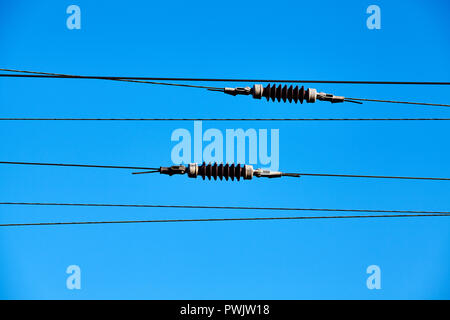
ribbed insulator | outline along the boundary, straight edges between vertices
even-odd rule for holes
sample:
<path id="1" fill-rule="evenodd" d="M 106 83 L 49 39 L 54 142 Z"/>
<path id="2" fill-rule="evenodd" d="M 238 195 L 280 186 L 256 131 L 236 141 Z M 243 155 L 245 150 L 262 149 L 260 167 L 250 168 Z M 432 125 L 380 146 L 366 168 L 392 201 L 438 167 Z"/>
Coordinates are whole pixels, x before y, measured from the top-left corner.
<path id="1" fill-rule="evenodd" d="M 244 178 L 245 176 L 245 168 L 239 164 L 235 165 L 236 164 L 216 164 L 218 163 L 211 164 L 207 164 L 204 162 L 198 166 L 198 175 L 202 176 L 203 180 L 207 177 L 210 181 L 212 176 L 216 181 L 219 177 L 221 181 L 224 177 L 226 181 L 231 178 L 232 182 L 235 178 L 239 181 L 241 177 Z"/>
<path id="2" fill-rule="evenodd" d="M 263 90 L 262 96 L 267 98 L 267 100 L 272 99 L 274 102 L 276 98 L 280 102 L 281 98 L 285 103 L 287 99 L 290 102 L 294 101 L 296 104 L 299 100 L 302 104 L 304 100 L 309 101 L 309 96 L 310 92 L 308 88 L 305 92 L 303 85 L 300 89 L 298 86 L 293 87 L 292 85 L 288 87 L 285 84 L 282 88 L 282 85 L 277 85 L 279 86 L 268 84 Z"/>

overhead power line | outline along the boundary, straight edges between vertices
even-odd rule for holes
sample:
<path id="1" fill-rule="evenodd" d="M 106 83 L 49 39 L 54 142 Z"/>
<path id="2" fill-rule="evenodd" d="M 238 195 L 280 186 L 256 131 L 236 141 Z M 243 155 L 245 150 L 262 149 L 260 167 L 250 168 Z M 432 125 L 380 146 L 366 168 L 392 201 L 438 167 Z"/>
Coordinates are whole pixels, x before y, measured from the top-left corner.
<path id="1" fill-rule="evenodd" d="M 137 80 L 120 77 L 108 77 L 86 76 L 64 74 L 10 69 L 0 68 L 0 71 L 4 71 L 22 73 L 27 73 L 23 75 L 17 74 L 0 74 L 0 76 L 7 77 L 11 76 L 14 77 L 21 76 L 47 78 L 61 78 L 84 79 L 94 79 L 120 81 L 143 83 L 158 85 L 166 85 L 206 89 L 212 91 L 225 93 L 233 96 L 240 95 L 250 95 L 256 99 L 266 98 L 267 100 L 288 102 L 313 103 L 317 101 L 327 101 L 333 103 L 351 102 L 360 104 L 364 101 L 389 103 L 446 107 L 450 107 L 450 104 L 427 103 L 423 102 L 403 101 L 357 98 L 350 98 L 342 96 L 337 96 L 329 93 L 319 92 L 313 88 L 304 89 L 303 87 L 282 85 L 268 84 L 265 88 L 260 84 L 256 84 L 252 87 L 222 88 L 218 87 L 202 86 L 174 83 Z M 326 80 L 324 83 L 331 83 Z M 350 83 L 345 81 L 340 83 Z M 258 81 L 261 82 L 270 82 L 268 81 Z M 209 79 L 210 82 L 215 79 Z M 401 83 L 406 85 L 406 82 Z"/>
<path id="2" fill-rule="evenodd" d="M 43 202 L 0 202 L 0 205 L 23 206 L 62 206 L 85 207 L 114 207 L 137 208 L 161 208 L 184 209 L 204 209 L 208 210 L 212 209 L 227 210 L 254 210 L 277 211 L 300 211 L 323 212 L 344 212 L 353 213 L 357 212 L 362 213 L 385 213 L 408 214 L 450 214 L 450 211 L 434 211 L 412 210 L 391 210 L 369 209 L 348 209 L 326 208 L 309 208 L 287 207 L 269 207 L 247 206 L 221 206 L 199 205 L 170 205 L 148 204 L 116 204 L 94 203 L 65 203 Z"/>
<path id="3" fill-rule="evenodd" d="M 375 218 L 402 218 L 425 217 L 439 217 L 450 216 L 450 212 L 444 211 L 423 211 L 401 210 L 370 210 L 348 209 L 332 209 L 300 208 L 278 208 L 256 207 L 239 207 L 207 206 L 183 206 L 161 205 L 129 205 L 107 204 L 91 204 L 49 203 L 29 203 L 7 202 L 2 202 L 0 205 L 31 205 L 54 206 L 83 206 L 106 207 L 129 207 L 152 208 L 169 208 L 192 209 L 208 209 L 259 210 L 306 211 L 346 212 L 384 213 L 394 213 L 388 214 L 348 215 L 328 216 L 302 216 L 280 217 L 256 217 L 234 218 L 217 218 L 195 219 L 173 219 L 151 220 L 127 220 L 105 221 L 82 221 L 60 222 L 15 223 L 8 223 L 0 224 L 0 227 L 37 226 L 77 225 L 100 224 L 119 224 L 142 223 L 160 223 L 183 222 L 214 222 L 237 221 L 258 221 L 281 220 L 301 220 L 324 219 L 352 219 Z"/>
<path id="4" fill-rule="evenodd" d="M 77 164 L 55 163 L 4 161 L 0 161 L 0 164 L 13 165 L 46 166 L 76 167 L 93 168 L 120 169 L 142 170 L 145 172 L 135 172 L 135 174 L 144 173 L 158 173 L 170 175 L 185 174 L 192 178 L 201 177 L 211 179 L 211 177 L 215 179 L 219 178 L 232 179 L 232 180 L 241 178 L 249 180 L 254 176 L 259 177 L 266 177 L 270 178 L 286 176 L 297 177 L 305 176 L 326 177 L 351 178 L 365 178 L 388 179 L 424 180 L 450 181 L 450 178 L 440 177 L 424 177 L 402 176 L 372 175 L 341 174 L 321 173 L 307 173 L 303 172 L 289 173 L 278 172 L 261 169 L 253 169 L 253 167 L 248 165 L 236 166 L 233 164 L 228 166 L 220 164 L 207 164 L 203 163 L 202 165 L 192 164 L 188 166 L 156 167 L 134 166 L 95 165 L 91 164 Z"/>
<path id="5" fill-rule="evenodd" d="M 89 79 L 112 80 L 138 80 L 171 81 L 181 81 L 204 82 L 262 82 L 267 83 L 271 82 L 288 83 L 313 83 L 336 84 L 358 84 L 381 85 L 450 85 L 450 82 L 442 81 L 388 81 L 344 80 L 322 80 L 300 79 L 253 79 L 249 78 L 245 79 L 241 78 L 203 78 L 181 77 L 147 77 L 125 76 L 82 76 L 58 74 L 11 69 L 0 68 L 0 71 L 11 72 L 33 73 L 35 74 L 0 74 L 0 77 L 13 77 L 58 78 L 78 78 Z"/>
<path id="6" fill-rule="evenodd" d="M 350 219 L 373 218 L 397 218 L 432 217 L 439 217 L 450 216 L 450 214 L 405 214 L 403 215 L 363 215 L 341 216 L 308 216 L 286 217 L 262 217 L 240 218 L 220 218 L 198 219 L 177 219 L 155 220 L 129 220 L 107 221 L 95 221 L 49 222 L 27 223 L 12 223 L 0 224 L 0 227 L 41 226 L 84 225 L 103 224 L 119 224 L 142 223 L 164 223 L 187 222 L 214 222 L 247 221 L 258 221 L 281 220 L 306 220 L 329 219 Z"/>
<path id="7" fill-rule="evenodd" d="M 0 118 L 0 121 L 449 121 L 450 118 Z"/>

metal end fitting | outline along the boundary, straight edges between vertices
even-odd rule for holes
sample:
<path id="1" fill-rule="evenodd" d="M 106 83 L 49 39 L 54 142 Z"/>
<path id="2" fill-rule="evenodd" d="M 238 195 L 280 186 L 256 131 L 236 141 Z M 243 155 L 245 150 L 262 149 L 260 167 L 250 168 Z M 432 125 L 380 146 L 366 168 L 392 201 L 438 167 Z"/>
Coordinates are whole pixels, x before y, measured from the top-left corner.
<path id="1" fill-rule="evenodd" d="M 174 165 L 176 166 L 166 167 L 160 167 L 160 170 L 159 170 L 161 174 L 166 174 L 170 176 L 177 174 L 185 174 L 186 172 L 186 167 L 183 165 Z"/>
<path id="2" fill-rule="evenodd" d="M 188 177 L 192 178 L 196 178 L 198 175 L 198 165 L 195 163 L 190 163 L 189 165 L 188 163 L 188 167 L 187 174 L 188 172 Z"/>
<path id="3" fill-rule="evenodd" d="M 345 97 L 341 96 L 336 96 L 332 94 L 329 94 L 322 92 L 315 94 L 317 95 L 317 99 L 321 101 L 328 101 L 332 103 L 338 103 L 343 102 L 345 101 Z"/>
<path id="4" fill-rule="evenodd" d="M 241 87 L 233 88 L 225 87 L 224 89 L 224 93 L 235 96 L 238 95 L 249 95 L 252 93 L 252 89 L 249 87 Z"/>
<path id="5" fill-rule="evenodd" d="M 281 177 L 283 176 L 282 172 L 266 170 L 264 169 L 257 169 L 253 171 L 254 176 L 259 177 L 276 178 Z"/>
<path id="6" fill-rule="evenodd" d="M 260 84 L 254 84 L 253 88 L 252 89 L 252 94 L 253 98 L 257 99 L 261 99 L 263 95 L 264 87 Z"/>

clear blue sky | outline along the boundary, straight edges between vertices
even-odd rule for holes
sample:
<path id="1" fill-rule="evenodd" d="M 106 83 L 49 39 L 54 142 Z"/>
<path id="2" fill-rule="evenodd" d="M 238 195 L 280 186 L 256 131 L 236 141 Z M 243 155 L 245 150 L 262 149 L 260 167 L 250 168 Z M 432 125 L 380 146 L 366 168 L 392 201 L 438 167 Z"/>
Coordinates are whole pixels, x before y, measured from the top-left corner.
<path id="1" fill-rule="evenodd" d="M 410 298 L 450 298 L 450 218 L 411 218 L 403 219 L 105 225 L 13 228 L 0 229 L 0 298 L 88 299 L 103 298 L 195 299 Z M 67 73 L 115 75 L 258 78 L 449 81 L 450 26 L 448 1 L 266 1 L 252 2 L 170 1 L 73 1 L 0 1 L 0 67 Z M 0 171 L 0 201 L 239 205 L 416 210 L 450 210 L 450 184 L 444 182 L 315 178 L 214 182 L 156 175 L 133 176 L 121 170 L 1 166 Z M 161 87 L 94 80 L 0 79 L 0 108 L 2 117 L 387 117 L 449 117 L 449 109 L 369 103 L 362 105 L 317 103 L 308 105 L 273 103 L 193 89 Z M 450 176 L 449 126 L 447 122 L 356 122 L 352 123 L 204 122 L 203 129 L 280 129 L 280 170 L 293 171 L 391 175 Z M 1 161 L 30 161 L 155 166 L 171 164 L 171 133 L 178 128 L 194 129 L 192 122 L 139 123 L 83 122 L 1 122 Z M 276 212 L 244 212 L 95 208 L 21 207 L 1 206 L 0 223 L 22 222 L 226 217 L 284 215 Z M 312 85 L 319 90 L 349 96 L 449 103 L 448 87 L 335 85 Z M 82 270 L 82 290 L 66 289 L 66 267 L 77 264 Z M 81 30 L 66 29 L 66 8 L 73 3 L 81 7 Z M 381 290 L 366 289 L 366 267 L 377 264 L 381 269 Z M 381 30 L 368 30 L 366 8 L 373 3 L 381 7 Z"/>

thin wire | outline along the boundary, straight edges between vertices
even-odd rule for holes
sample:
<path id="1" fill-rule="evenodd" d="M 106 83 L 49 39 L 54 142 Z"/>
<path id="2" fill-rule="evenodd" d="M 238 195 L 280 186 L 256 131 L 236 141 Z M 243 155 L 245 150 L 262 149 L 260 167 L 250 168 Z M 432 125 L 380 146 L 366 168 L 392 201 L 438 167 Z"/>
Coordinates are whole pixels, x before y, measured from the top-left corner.
<path id="1" fill-rule="evenodd" d="M 155 220 L 130 220 L 108 221 L 88 221 L 72 222 L 50 222 L 28 223 L 18 223 L 0 224 L 0 227 L 41 226 L 73 225 L 112 224 L 148 223 L 159 223 L 182 222 L 209 222 L 244 221 L 256 221 L 279 220 L 291 220 L 334 219 L 349 219 L 372 218 L 400 218 L 423 217 L 439 217 L 450 216 L 450 214 L 399 214 L 397 215 L 363 215 L 341 216 L 307 216 L 285 217 L 262 217 L 240 218 L 219 218 L 197 219 L 177 219 Z"/>
<path id="2" fill-rule="evenodd" d="M 121 166 L 99 165 L 75 164 L 52 163 L 32 162 L 20 162 L 4 161 L 0 161 L 0 165 L 2 164 L 13 165 L 27 165 L 50 166 L 79 167 L 105 168 L 114 169 L 129 169 L 146 170 L 143 172 L 133 172 L 133 174 L 155 173 L 159 172 L 159 168 L 153 168 L 137 166 Z M 365 175 L 339 174 L 317 173 L 283 173 L 283 176 L 292 176 L 296 177 L 301 176 L 311 176 L 334 177 L 364 178 L 398 179 L 423 180 L 431 180 L 450 181 L 450 178 L 434 177 L 415 177 L 397 176 L 393 176 Z"/>
<path id="3" fill-rule="evenodd" d="M 150 171 L 136 172 L 132 172 L 133 175 L 141 174 L 156 173 L 160 172 L 160 170 L 154 170 Z"/>
<path id="4" fill-rule="evenodd" d="M 40 72 L 19 70 L 5 69 L 0 68 L 0 71 L 20 72 L 24 73 L 37 74 L 32 76 L 30 75 L 9 75 L 1 74 L 2 77 L 8 76 L 17 77 L 19 76 L 47 78 L 67 78 L 88 79 L 92 79 L 107 80 L 127 82 L 142 83 L 148 84 L 163 85 L 185 87 L 194 88 L 198 88 L 216 90 L 222 90 L 222 88 L 207 86 L 202 86 L 182 84 L 161 82 L 149 81 L 138 80 L 118 78 L 102 77 L 92 77 L 86 76 L 72 75 L 53 73 Z"/>
<path id="5" fill-rule="evenodd" d="M 340 174 L 331 174 L 311 173 L 283 173 L 283 175 L 290 176 L 313 176 L 334 177 L 339 177 L 360 178 L 367 178 L 388 179 L 400 179 L 421 180 L 433 180 L 450 181 L 450 178 L 425 177 L 416 177 L 394 176 L 388 176 L 366 175 L 362 175 Z"/>
<path id="6" fill-rule="evenodd" d="M 450 215 L 450 211 L 433 211 L 411 210 L 399 210 L 359 209 L 311 208 L 280 207 L 267 207 L 245 206 L 217 206 L 195 205 L 163 205 L 141 204 L 115 204 L 71 203 L 54 203 L 32 202 L 0 202 L 0 205 L 38 206 L 65 206 L 88 207 L 118 207 L 141 208 L 162 208 L 185 209 L 209 209 L 232 210 L 257 210 L 280 211 L 293 211 L 336 212 L 385 213 L 410 214 L 441 214 Z"/>
<path id="7" fill-rule="evenodd" d="M 441 104 L 431 103 L 415 102 L 403 101 L 383 100 L 375 99 L 355 98 L 350 98 L 346 97 L 345 100 L 355 100 L 360 101 L 375 102 L 390 103 L 405 104 L 420 105 L 429 106 L 433 106 L 450 107 L 450 104 Z"/>
<path id="8" fill-rule="evenodd" d="M 0 121 L 449 121 L 450 118 L 0 118 Z"/>
<path id="9" fill-rule="evenodd" d="M 29 165 L 50 166 L 54 166 L 75 167 L 82 167 L 99 168 L 120 169 L 127 169 L 148 170 L 158 170 L 159 172 L 159 168 L 155 168 L 136 166 L 119 166 L 101 165 L 97 165 L 77 164 L 73 164 L 51 163 L 29 162 L 18 162 L 4 161 L 0 161 L 0 164 L 21 165 Z"/>
<path id="10" fill-rule="evenodd" d="M 346 80 L 342 81 L 336 80 L 297 80 L 293 79 L 289 80 L 275 79 L 244 79 L 222 78 L 199 78 L 177 77 L 140 77 L 118 76 L 74 76 L 70 75 L 50 76 L 45 76 L 45 74 L 52 75 L 49 73 L 26 71 L 0 68 L 0 71 L 36 73 L 35 75 L 5 74 L 0 74 L 0 77 L 33 77 L 46 78 L 50 77 L 69 78 L 99 79 L 108 80 L 146 80 L 169 81 L 178 81 L 221 82 L 269 82 L 292 83 L 321 83 L 344 84 L 368 84 L 391 85 L 450 85 L 450 82 L 440 82 L 432 81 L 428 82 L 420 81 L 350 81 Z"/>

